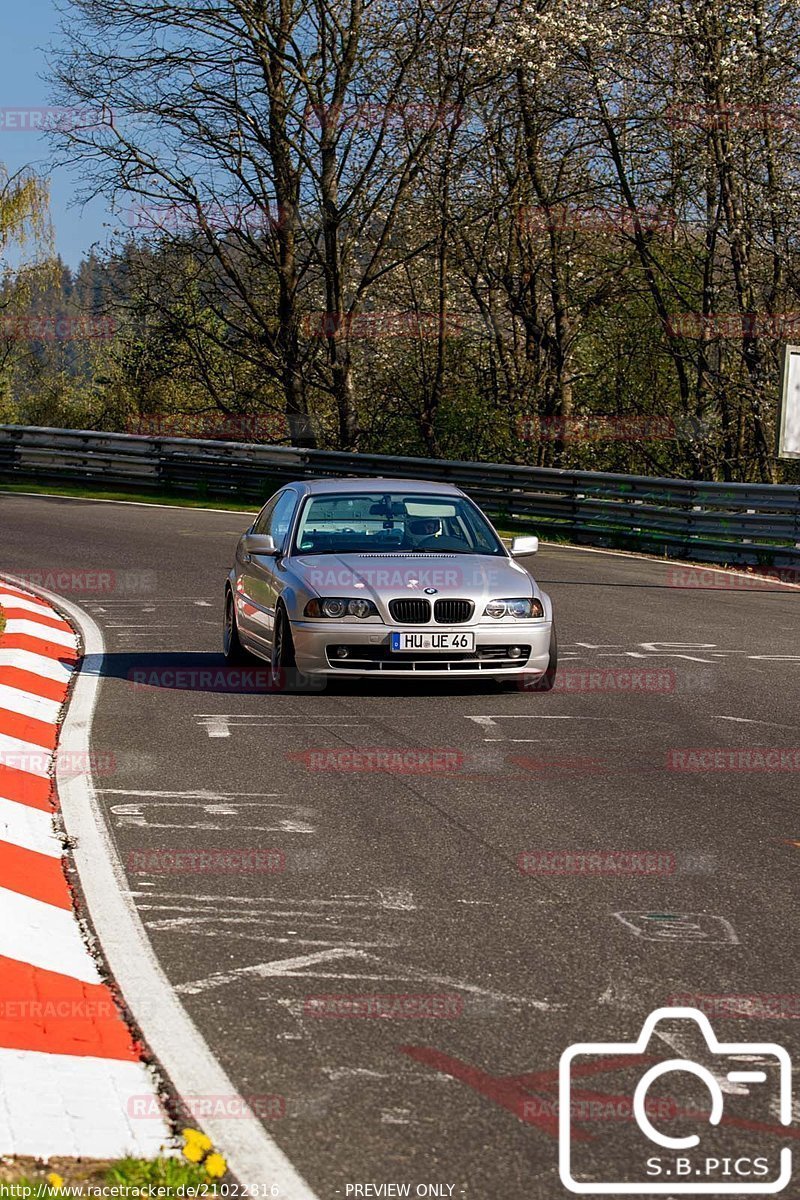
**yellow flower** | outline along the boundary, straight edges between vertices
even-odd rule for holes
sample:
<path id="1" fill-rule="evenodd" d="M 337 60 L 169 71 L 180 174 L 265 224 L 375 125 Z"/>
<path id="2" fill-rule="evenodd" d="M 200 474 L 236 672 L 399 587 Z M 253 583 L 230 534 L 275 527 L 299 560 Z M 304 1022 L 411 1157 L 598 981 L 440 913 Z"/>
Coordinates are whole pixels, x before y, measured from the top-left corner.
<path id="1" fill-rule="evenodd" d="M 187 1147 L 193 1146 L 199 1148 L 201 1156 L 212 1149 L 212 1142 L 205 1134 L 198 1130 L 187 1128 L 181 1132 Z M 198 1159 L 192 1159 L 192 1161 L 198 1161 Z"/>
<path id="2" fill-rule="evenodd" d="M 64 1186 L 64 1178 L 54 1172 L 46 1175 L 47 1182 L 52 1189 L 59 1190 Z"/>
<path id="3" fill-rule="evenodd" d="M 226 1161 L 222 1155 L 218 1153 L 211 1153 L 205 1161 L 204 1167 L 207 1174 L 211 1177 L 216 1178 L 220 1178 L 226 1173 L 227 1167 Z"/>
<path id="4" fill-rule="evenodd" d="M 189 1142 L 184 1147 L 182 1152 L 184 1157 L 190 1162 L 195 1163 L 199 1163 L 203 1159 L 205 1152 L 200 1145 L 194 1142 Z"/>

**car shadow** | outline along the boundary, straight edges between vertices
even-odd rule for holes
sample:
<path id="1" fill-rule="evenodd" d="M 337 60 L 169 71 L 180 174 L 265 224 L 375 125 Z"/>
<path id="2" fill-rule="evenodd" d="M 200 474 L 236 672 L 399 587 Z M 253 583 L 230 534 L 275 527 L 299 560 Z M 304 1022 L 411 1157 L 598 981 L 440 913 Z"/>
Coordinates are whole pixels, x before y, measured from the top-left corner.
<path id="1" fill-rule="evenodd" d="M 390 680 L 367 677 L 328 679 L 328 686 L 310 676 L 297 675 L 288 679 L 289 690 L 285 692 L 271 685 L 269 665 L 265 661 L 254 659 L 240 665 L 228 664 L 221 653 L 203 652 L 112 652 L 101 655 L 86 655 L 80 666 L 84 673 L 106 679 L 122 680 L 134 688 L 226 694 L 265 694 L 280 695 L 321 694 L 362 696 L 433 695 L 474 695 L 497 694 L 501 686 L 493 678 L 468 680 L 463 678 Z"/>

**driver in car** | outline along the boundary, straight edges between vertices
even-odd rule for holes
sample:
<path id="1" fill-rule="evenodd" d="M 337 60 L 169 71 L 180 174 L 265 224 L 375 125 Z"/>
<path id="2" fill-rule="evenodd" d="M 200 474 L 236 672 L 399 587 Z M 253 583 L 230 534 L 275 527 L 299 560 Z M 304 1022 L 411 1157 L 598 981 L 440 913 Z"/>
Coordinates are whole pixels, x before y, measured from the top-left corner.
<path id="1" fill-rule="evenodd" d="M 413 519 L 408 521 L 408 531 L 414 540 L 419 543 L 430 537 L 438 537 L 442 531 L 442 524 L 440 519 L 436 518 L 425 518 L 421 519 Z"/>

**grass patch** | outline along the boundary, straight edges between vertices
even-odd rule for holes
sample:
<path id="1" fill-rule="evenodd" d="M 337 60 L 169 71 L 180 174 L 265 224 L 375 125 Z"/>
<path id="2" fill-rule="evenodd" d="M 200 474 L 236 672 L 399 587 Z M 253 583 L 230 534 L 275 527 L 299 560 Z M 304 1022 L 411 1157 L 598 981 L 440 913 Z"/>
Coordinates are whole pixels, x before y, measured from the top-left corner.
<path id="1" fill-rule="evenodd" d="M 56 1157 L 45 1162 L 29 1158 L 0 1161 L 0 1200 L 24 1200 L 28 1198 L 99 1194 L 89 1189 L 118 1187 L 128 1189 L 117 1194 L 134 1198 L 140 1189 L 142 1196 L 147 1196 L 149 1187 L 163 1189 L 161 1196 L 191 1196 L 189 1189 L 199 1189 L 195 1193 L 213 1195 L 212 1182 L 203 1167 L 187 1163 L 183 1158 L 163 1158 L 155 1160 L 126 1159 L 113 1161 L 91 1161 Z"/>

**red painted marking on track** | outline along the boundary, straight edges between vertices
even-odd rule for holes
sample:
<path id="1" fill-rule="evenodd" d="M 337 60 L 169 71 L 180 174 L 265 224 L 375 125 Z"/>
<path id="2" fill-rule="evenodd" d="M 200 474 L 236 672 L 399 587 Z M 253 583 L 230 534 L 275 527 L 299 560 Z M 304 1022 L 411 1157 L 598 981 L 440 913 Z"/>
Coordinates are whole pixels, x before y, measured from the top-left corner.
<path id="1" fill-rule="evenodd" d="M 586 1077 L 631 1066 L 631 1055 L 624 1056 L 612 1056 L 583 1063 L 578 1062 L 573 1065 L 570 1073 L 572 1078 Z M 535 1089 L 539 1087 L 549 1090 L 558 1086 L 559 1078 L 558 1070 L 530 1072 L 511 1076 L 503 1076 L 507 1081 Z M 654 1056 L 636 1055 L 636 1065 L 649 1065 L 661 1061 Z"/>
<path id="2" fill-rule="evenodd" d="M 547 1113 L 525 1113 L 525 1102 L 531 1099 L 530 1093 L 513 1081 L 500 1076 L 495 1076 L 477 1067 L 430 1047 L 405 1045 L 398 1047 L 400 1051 L 419 1062 L 460 1081 L 487 1098 L 499 1104 L 525 1123 L 533 1125 L 554 1137 L 558 1137 L 559 1128 L 557 1115 Z M 589 1140 L 589 1135 L 580 1130 L 574 1130 L 575 1140 Z"/>
<path id="3" fill-rule="evenodd" d="M 55 858 L 0 840 L 0 886 L 29 897 L 68 910 L 72 909 L 72 900 L 60 858 Z"/>
<path id="4" fill-rule="evenodd" d="M 105 984 L 89 984 L 0 956 L 0 1046 L 5 1048 L 138 1061 L 142 1055 L 115 1003 L 111 990 Z"/>
<path id="5" fill-rule="evenodd" d="M 58 726 L 53 723 L 10 711 L 0 707 L 0 734 L 16 738 L 42 748 L 48 751 L 54 751 L 58 733 Z"/>
<path id="6" fill-rule="evenodd" d="M 0 685 L 12 687 L 33 695 L 61 703 L 65 700 L 68 690 L 68 684 L 44 677 L 26 669 L 8 666 L 0 666 Z M 0 639 L 0 649 L 3 643 Z"/>
<path id="7" fill-rule="evenodd" d="M 0 797 L 14 801 L 41 810 L 51 812 L 57 807 L 51 778 L 38 776 L 0 763 Z"/>
<path id="8" fill-rule="evenodd" d="M 555 1070 L 532 1072 L 514 1076 L 494 1076 L 461 1060 L 430 1047 L 405 1045 L 398 1047 L 399 1051 L 421 1063 L 462 1082 L 512 1112 L 525 1123 L 533 1124 L 555 1137 L 559 1136 L 558 1119 L 546 1113 L 524 1114 L 524 1101 L 533 1098 L 528 1088 L 534 1088 L 545 1095 L 554 1098 L 558 1093 L 559 1071 Z M 585 1063 L 572 1063 L 570 1078 L 584 1077 L 661 1060 L 646 1055 L 637 1055 L 632 1065 L 632 1056 L 602 1058 Z M 784 1137 L 800 1138 L 800 1128 L 755 1121 L 724 1114 L 720 1123 L 735 1128 Z M 580 1089 L 571 1089 L 571 1094 L 579 1098 L 618 1101 L 624 1097 L 609 1096 Z M 592 1140 L 592 1136 L 577 1128 L 573 1122 L 571 1130 L 571 1141 Z M 696 1113 L 683 1113 L 678 1109 L 676 1116 L 686 1115 L 696 1118 Z"/>
<path id="9" fill-rule="evenodd" d="M 13 619 L 30 621 L 50 629 L 57 629 L 65 632 L 72 633 L 71 627 L 56 613 L 49 614 L 34 612 L 25 608 L 18 608 L 11 605 L 4 605 L 3 610 L 7 621 Z"/>
<path id="10" fill-rule="evenodd" d="M 7 633 L 0 638 L 0 649 L 10 649 L 27 650 L 45 657 L 62 660 L 72 666 L 80 656 L 76 649 L 58 644 L 27 634 Z"/>

